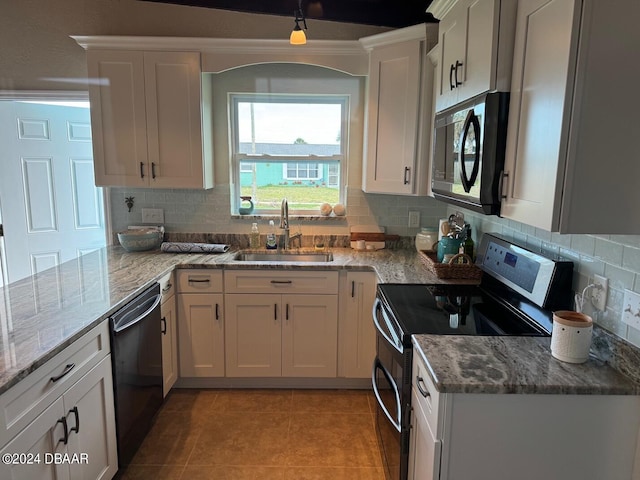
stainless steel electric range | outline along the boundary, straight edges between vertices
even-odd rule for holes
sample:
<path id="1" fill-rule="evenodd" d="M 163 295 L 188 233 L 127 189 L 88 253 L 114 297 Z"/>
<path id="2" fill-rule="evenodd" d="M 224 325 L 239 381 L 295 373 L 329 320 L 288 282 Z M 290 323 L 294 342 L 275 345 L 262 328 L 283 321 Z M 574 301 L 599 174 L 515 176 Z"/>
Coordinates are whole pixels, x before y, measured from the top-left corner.
<path id="1" fill-rule="evenodd" d="M 373 311 L 373 319 L 377 332 L 377 353 L 372 372 L 373 389 L 377 399 L 376 428 L 388 480 L 403 480 L 407 479 L 411 401 L 412 334 L 461 335 L 515 335 L 550 336 L 552 327 L 552 311 L 571 308 L 573 263 L 564 259 L 533 251 L 495 234 L 484 234 L 478 249 L 476 263 L 484 272 L 480 285 L 440 284 L 379 284 Z"/>

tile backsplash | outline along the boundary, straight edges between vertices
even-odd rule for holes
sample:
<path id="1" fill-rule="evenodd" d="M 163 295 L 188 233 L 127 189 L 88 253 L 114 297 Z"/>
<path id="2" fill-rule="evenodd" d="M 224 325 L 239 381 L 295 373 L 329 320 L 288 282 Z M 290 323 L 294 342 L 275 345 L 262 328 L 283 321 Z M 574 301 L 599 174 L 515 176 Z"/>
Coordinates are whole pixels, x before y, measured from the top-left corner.
<path id="1" fill-rule="evenodd" d="M 473 237 L 475 241 L 485 232 L 498 232 L 514 240 L 529 246 L 566 257 L 574 262 L 574 274 L 573 287 L 575 291 L 580 292 L 591 283 L 594 274 L 602 275 L 609 280 L 609 287 L 606 310 L 602 312 L 594 311 L 590 303 L 586 300 L 584 312 L 590 315 L 598 325 L 635 345 L 640 347 L 640 330 L 629 327 L 622 320 L 624 288 L 640 292 L 640 235 L 610 235 L 562 234 L 552 233 L 517 222 L 494 216 L 481 215 L 462 209 L 466 219 L 473 227 Z M 455 212 L 455 208 L 449 207 L 447 214 Z"/>
<path id="2" fill-rule="evenodd" d="M 162 208 L 164 212 L 166 231 L 181 232 L 208 233 L 248 233 L 253 217 L 242 218 L 234 217 L 230 214 L 229 185 L 217 185 L 212 190 L 169 190 L 134 188 L 111 188 L 110 193 L 110 201 L 112 228 L 114 232 L 125 229 L 129 225 L 137 225 L 142 223 L 141 208 Z M 386 233 L 404 236 L 414 236 L 419 229 L 407 227 L 410 210 L 419 212 L 422 226 L 438 225 L 438 219 L 446 215 L 446 205 L 431 198 L 375 194 L 367 194 L 356 188 L 348 188 L 346 205 L 347 211 L 346 218 L 331 218 L 326 221 L 312 221 L 298 220 L 292 215 L 291 222 L 292 228 L 296 228 L 299 223 L 304 234 L 348 234 L 350 225 L 375 225 L 386 226 Z M 134 196 L 134 206 L 129 213 L 125 203 L 125 197 Z M 265 225 L 269 221 L 265 219 L 258 221 Z"/>

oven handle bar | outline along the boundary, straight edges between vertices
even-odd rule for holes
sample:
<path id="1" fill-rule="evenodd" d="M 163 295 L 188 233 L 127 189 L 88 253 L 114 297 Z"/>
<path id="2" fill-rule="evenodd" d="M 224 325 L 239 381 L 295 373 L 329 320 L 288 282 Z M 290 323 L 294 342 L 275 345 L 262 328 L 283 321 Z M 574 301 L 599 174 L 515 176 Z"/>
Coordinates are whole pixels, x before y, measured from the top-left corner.
<path id="1" fill-rule="evenodd" d="M 372 375 L 372 380 L 373 390 L 378 403 L 385 415 L 397 431 L 401 433 L 401 422 L 400 418 L 401 414 L 400 396 L 398 388 L 390 374 L 376 356 L 373 364 Z M 380 369 L 385 377 L 388 383 L 393 386 L 394 394 L 396 401 L 396 409 L 398 418 L 394 420 L 386 407 L 380 396 L 376 381 L 377 378 L 376 373 L 376 369 Z"/>
<path id="2" fill-rule="evenodd" d="M 374 302 L 372 314 L 374 324 L 379 333 L 383 336 L 388 343 L 393 346 L 395 350 L 402 354 L 404 349 L 399 337 L 396 336 L 394 331 L 389 324 L 390 324 L 389 320 L 384 313 L 380 299 L 376 298 Z M 379 310 L 381 314 L 385 318 L 387 325 L 389 325 L 389 333 L 395 338 L 391 339 L 390 337 L 385 331 L 382 327 L 379 322 L 377 313 Z"/>

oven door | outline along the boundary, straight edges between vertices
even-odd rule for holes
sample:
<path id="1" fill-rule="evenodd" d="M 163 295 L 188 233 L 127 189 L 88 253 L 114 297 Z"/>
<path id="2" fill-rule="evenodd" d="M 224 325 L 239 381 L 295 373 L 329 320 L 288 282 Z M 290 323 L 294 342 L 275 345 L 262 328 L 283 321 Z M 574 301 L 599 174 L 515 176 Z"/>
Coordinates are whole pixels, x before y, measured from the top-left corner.
<path id="1" fill-rule="evenodd" d="M 406 379 L 409 375 L 407 356 L 411 354 L 411 349 L 404 349 L 397 333 L 387 322 L 393 323 L 384 310 L 379 299 L 376 299 L 373 310 L 374 322 L 377 332 L 377 354 L 373 364 L 372 375 L 373 390 L 377 401 L 376 416 L 376 430 L 384 464 L 386 478 L 390 480 L 406 480 L 408 467 L 409 437 L 408 423 L 409 419 L 410 400 L 406 397 L 410 389 L 410 385 L 406 385 Z"/>

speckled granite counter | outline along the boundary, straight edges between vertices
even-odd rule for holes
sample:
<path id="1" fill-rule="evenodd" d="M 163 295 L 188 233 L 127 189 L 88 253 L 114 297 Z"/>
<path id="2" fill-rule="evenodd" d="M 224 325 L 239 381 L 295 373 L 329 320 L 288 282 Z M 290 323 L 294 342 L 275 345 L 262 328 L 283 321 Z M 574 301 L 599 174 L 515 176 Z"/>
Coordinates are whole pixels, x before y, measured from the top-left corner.
<path id="1" fill-rule="evenodd" d="M 241 262 L 233 260 L 234 250 L 221 254 L 168 254 L 157 251 L 128 253 L 118 246 L 102 249 L 0 289 L 0 394 L 9 388 L 135 297 L 148 285 L 176 267 L 185 268 L 299 269 L 318 268 L 332 270 L 350 269 L 376 271 L 381 283 L 439 283 L 421 264 L 414 250 L 381 250 L 373 252 L 359 252 L 349 249 L 332 249 L 334 261 L 326 263 L 297 263 L 275 264 L 264 262 Z"/>
<path id="2" fill-rule="evenodd" d="M 598 359 L 590 358 L 585 364 L 570 364 L 559 361 L 552 357 L 550 351 L 550 338 L 528 337 L 510 337 L 413 335 L 414 350 L 426 363 L 436 387 L 441 393 L 475 393 L 564 394 L 581 394 L 640 395 L 640 386 Z"/>

